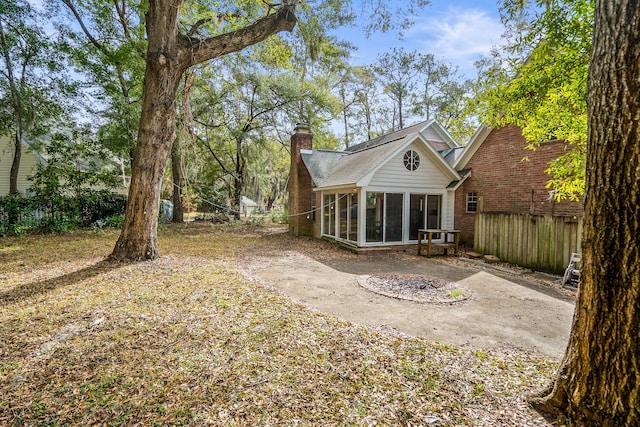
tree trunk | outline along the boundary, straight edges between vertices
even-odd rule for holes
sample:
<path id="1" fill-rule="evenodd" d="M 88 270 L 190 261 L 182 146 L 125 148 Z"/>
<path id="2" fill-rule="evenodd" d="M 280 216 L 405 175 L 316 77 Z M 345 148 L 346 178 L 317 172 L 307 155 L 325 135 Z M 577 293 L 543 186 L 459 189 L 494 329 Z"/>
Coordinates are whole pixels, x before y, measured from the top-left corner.
<path id="1" fill-rule="evenodd" d="M 110 258 L 120 260 L 156 259 L 159 255 L 157 244 L 157 226 L 161 185 L 171 147 L 175 137 L 176 96 L 178 84 L 183 73 L 191 66 L 244 48 L 257 43 L 282 30 L 292 31 L 296 23 L 295 10 L 296 0 L 284 1 L 277 12 L 260 19 L 252 24 L 238 30 L 202 40 L 180 34 L 178 27 L 178 18 L 182 0 L 150 0 L 146 21 L 146 27 L 148 43 L 138 144 L 134 152 L 131 179 L 123 229 Z"/>
<path id="2" fill-rule="evenodd" d="M 583 241 L 583 261 L 582 280 L 569 344 L 559 372 L 550 389 L 529 401 L 538 409 L 556 416 L 563 416 L 574 425 L 597 426 L 640 426 L 640 377 L 637 369 L 640 364 L 640 233 L 640 93 L 640 3 L 630 0 L 597 0 L 595 12 L 594 39 L 587 92 L 589 135 L 587 147 L 587 187 Z"/>
<path id="3" fill-rule="evenodd" d="M 18 194 L 18 188 L 17 184 L 22 152 L 23 120 L 22 111 L 23 113 L 21 93 L 18 89 L 16 80 L 14 76 L 12 63 L 9 51 L 9 46 L 5 34 L 4 26 L 0 20 L 0 45 L 6 69 L 6 75 L 10 90 L 10 102 L 14 115 L 15 133 L 14 146 L 15 150 L 10 173 L 10 183 L 9 194 Z M 10 224 L 14 224 L 13 220 L 10 216 L 9 220 Z"/>
<path id="4" fill-rule="evenodd" d="M 398 109 L 399 125 L 399 129 L 403 129 L 404 128 L 403 119 L 403 115 L 402 111 L 403 107 L 403 97 L 404 96 L 400 95 L 398 97 Z"/>
<path id="5" fill-rule="evenodd" d="M 179 1 L 172 5 L 167 2 L 151 1 L 147 19 L 148 46 L 144 84 L 141 116 L 137 147 L 134 152 L 131 181 L 122 232 L 111 255 L 112 259 L 140 260 L 145 259 L 156 259 L 159 255 L 157 247 L 157 226 L 161 185 L 171 147 L 175 137 L 175 103 L 178 84 L 181 77 L 186 68 L 178 60 L 178 49 L 176 44 Z"/>
<path id="6" fill-rule="evenodd" d="M 173 209 L 172 222 L 177 223 L 182 223 L 184 220 L 184 210 L 182 202 L 182 190 L 184 183 L 182 171 L 182 156 L 179 137 L 174 142 L 171 152 L 172 178 L 173 178 Z"/>
<path id="7" fill-rule="evenodd" d="M 18 194 L 18 177 L 21 160 L 22 148 L 22 143 L 20 127 L 18 126 L 16 130 L 16 134 L 14 140 L 14 149 L 15 149 L 12 163 L 10 173 L 10 185 L 9 194 Z"/>
<path id="8" fill-rule="evenodd" d="M 244 160 L 242 156 L 242 141 L 236 141 L 236 162 L 235 173 L 233 177 L 232 201 L 232 206 L 234 210 L 234 217 L 239 220 L 240 218 L 241 198 L 244 188 Z"/>
<path id="9" fill-rule="evenodd" d="M 344 82 L 341 82 L 340 93 L 341 100 L 342 104 L 342 112 L 343 124 L 345 135 L 345 147 L 348 149 L 350 145 L 349 133 L 348 118 L 348 114 Z"/>

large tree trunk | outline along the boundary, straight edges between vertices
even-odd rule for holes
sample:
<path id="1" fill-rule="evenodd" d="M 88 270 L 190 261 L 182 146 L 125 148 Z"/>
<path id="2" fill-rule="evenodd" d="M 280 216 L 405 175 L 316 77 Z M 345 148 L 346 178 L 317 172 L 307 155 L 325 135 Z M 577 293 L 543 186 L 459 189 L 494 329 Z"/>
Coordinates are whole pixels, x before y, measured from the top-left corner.
<path id="1" fill-rule="evenodd" d="M 282 30 L 292 30 L 296 22 L 294 12 L 296 1 L 286 0 L 275 13 L 267 16 L 242 29 L 203 40 L 181 34 L 178 29 L 178 18 L 182 0 L 150 0 L 146 21 L 148 43 L 138 144 L 134 152 L 131 181 L 123 229 L 111 255 L 111 259 L 126 260 L 156 259 L 159 255 L 157 244 L 157 226 L 161 185 L 171 147 L 175 137 L 176 93 L 181 76 L 189 67 L 216 57 L 237 51 L 257 43 Z"/>
<path id="2" fill-rule="evenodd" d="M 597 0 L 596 6 L 593 48 L 589 73 L 588 94 L 589 138 L 587 148 L 587 187 L 583 241 L 583 263 L 582 280 L 569 345 L 557 377 L 551 388 L 530 401 L 536 408 L 557 416 L 564 416 L 575 425 L 596 426 L 640 426 L 640 208 L 640 65 L 640 3 L 633 0 Z"/>
<path id="3" fill-rule="evenodd" d="M 138 136 L 138 144 L 134 152 L 131 180 L 126 208 L 124 225 L 111 257 L 115 259 L 139 260 L 144 259 L 154 259 L 159 256 L 157 245 L 157 226 L 161 185 L 171 147 L 175 137 L 176 94 L 179 81 L 186 68 L 178 59 L 178 47 L 176 42 L 179 2 L 175 3 L 151 0 L 147 20 L 148 48 L 147 53 L 140 126 Z"/>

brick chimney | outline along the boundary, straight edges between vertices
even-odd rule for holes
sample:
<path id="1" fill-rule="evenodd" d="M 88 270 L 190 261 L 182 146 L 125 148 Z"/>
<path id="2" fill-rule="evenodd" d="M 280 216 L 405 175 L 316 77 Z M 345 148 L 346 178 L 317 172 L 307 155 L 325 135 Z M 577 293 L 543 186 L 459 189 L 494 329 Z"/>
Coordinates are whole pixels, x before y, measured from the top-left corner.
<path id="1" fill-rule="evenodd" d="M 313 235 L 315 214 L 311 212 L 316 205 L 315 200 L 316 195 L 313 190 L 311 177 L 302 159 L 301 152 L 312 150 L 312 135 L 308 125 L 303 123 L 298 123 L 291 138 L 291 162 L 288 186 L 289 200 L 289 232 L 295 235 Z"/>

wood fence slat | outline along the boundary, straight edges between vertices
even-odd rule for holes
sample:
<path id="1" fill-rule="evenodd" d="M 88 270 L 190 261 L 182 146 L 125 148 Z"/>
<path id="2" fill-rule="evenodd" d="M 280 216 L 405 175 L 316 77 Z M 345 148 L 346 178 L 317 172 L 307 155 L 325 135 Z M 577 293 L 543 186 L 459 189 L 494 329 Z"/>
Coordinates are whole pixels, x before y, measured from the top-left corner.
<path id="1" fill-rule="evenodd" d="M 582 218 L 557 217 L 537 215 L 477 212 L 474 229 L 474 250 L 486 254 L 494 254 L 504 261 L 521 266 L 538 270 L 559 273 L 563 272 L 572 252 L 581 252 L 582 227 L 583 223 Z"/>

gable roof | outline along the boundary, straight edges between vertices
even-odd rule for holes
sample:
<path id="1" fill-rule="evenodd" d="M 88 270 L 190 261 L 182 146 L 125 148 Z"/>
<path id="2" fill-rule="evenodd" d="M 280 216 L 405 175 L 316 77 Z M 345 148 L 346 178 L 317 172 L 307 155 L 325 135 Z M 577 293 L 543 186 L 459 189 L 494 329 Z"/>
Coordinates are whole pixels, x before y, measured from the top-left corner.
<path id="1" fill-rule="evenodd" d="M 423 132 L 430 128 L 438 134 L 442 139 L 442 141 L 430 139 L 429 141 L 437 151 L 442 151 L 460 146 L 451 137 L 449 134 L 439 123 L 432 119 L 427 121 L 421 122 L 410 126 L 350 147 L 344 151 L 351 152 L 355 152 L 402 139 L 417 133 Z"/>
<path id="2" fill-rule="evenodd" d="M 258 207 L 258 204 L 254 201 L 246 196 L 241 196 L 241 200 L 240 203 L 248 207 Z"/>
<path id="3" fill-rule="evenodd" d="M 452 180 L 457 180 L 461 178 L 444 156 L 451 150 L 460 147 L 436 121 L 429 120 L 351 147 L 343 152 L 323 150 L 302 151 L 302 157 L 316 187 L 326 188 L 344 186 L 366 186 L 375 173 L 379 169 L 398 153 L 414 142 L 422 144 L 433 162 Z M 429 128 L 434 131 L 443 140 L 428 139 L 424 133 Z"/>
<path id="4" fill-rule="evenodd" d="M 460 156 L 458 156 L 453 165 L 456 170 L 460 170 L 465 168 L 467 164 L 482 144 L 493 129 L 492 127 L 485 125 L 481 125 L 476 131 L 469 141 L 464 147 Z"/>

